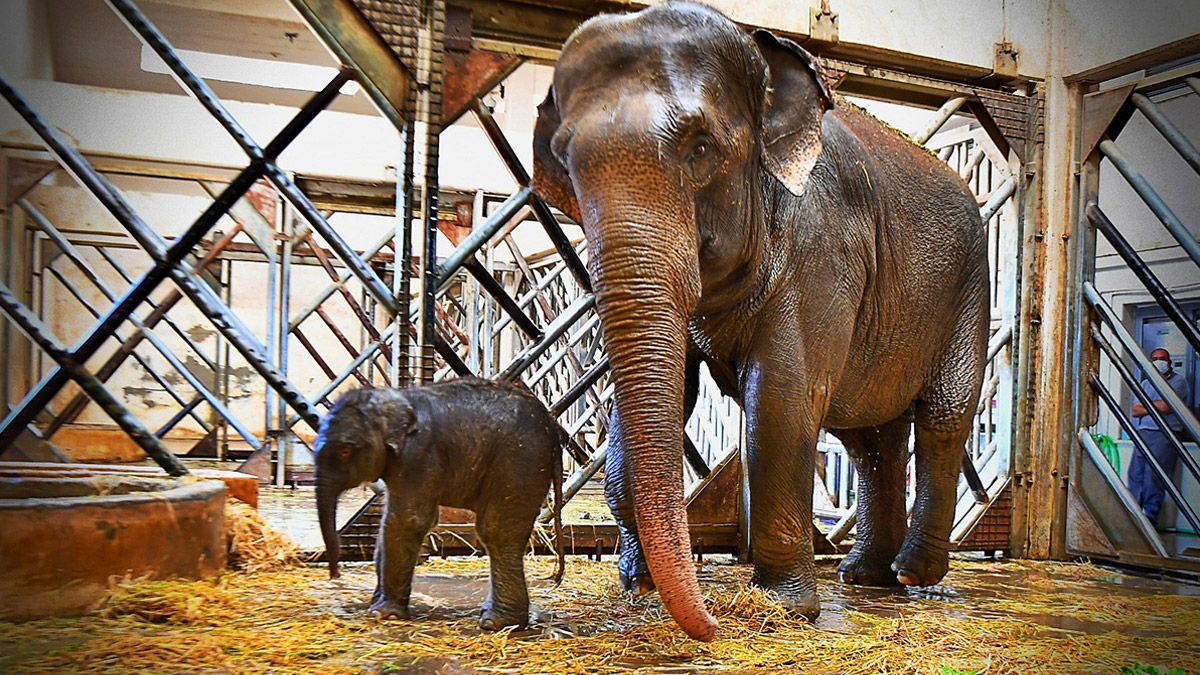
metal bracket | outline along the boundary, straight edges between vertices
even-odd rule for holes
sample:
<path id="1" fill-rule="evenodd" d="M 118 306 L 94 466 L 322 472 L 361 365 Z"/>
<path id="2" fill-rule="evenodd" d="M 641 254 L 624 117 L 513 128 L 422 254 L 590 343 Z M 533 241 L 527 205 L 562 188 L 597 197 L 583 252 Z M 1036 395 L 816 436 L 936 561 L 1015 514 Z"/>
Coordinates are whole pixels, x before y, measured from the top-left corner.
<path id="1" fill-rule="evenodd" d="M 821 7 L 810 7 L 810 13 L 809 34 L 810 40 L 823 43 L 834 44 L 839 41 L 838 24 L 838 14 L 830 11 L 828 1 L 821 2 Z"/>
<path id="2" fill-rule="evenodd" d="M 1010 40 L 994 43 L 994 57 L 992 78 L 1002 81 L 1010 81 L 1019 78 L 1019 52 L 1015 50 Z"/>

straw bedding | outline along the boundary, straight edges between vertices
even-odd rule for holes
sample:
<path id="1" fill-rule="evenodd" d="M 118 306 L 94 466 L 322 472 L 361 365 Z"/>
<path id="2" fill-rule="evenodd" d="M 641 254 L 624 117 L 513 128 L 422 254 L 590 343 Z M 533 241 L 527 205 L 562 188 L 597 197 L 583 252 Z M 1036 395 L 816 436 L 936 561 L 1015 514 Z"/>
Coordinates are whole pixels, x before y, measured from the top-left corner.
<path id="1" fill-rule="evenodd" d="M 347 567 L 341 580 L 329 581 L 323 568 L 289 565 L 295 556 L 274 552 L 266 556 L 246 555 L 242 570 L 228 572 L 215 581 L 120 581 L 93 616 L 0 625 L 0 673 L 626 673 L 637 670 L 668 673 L 1112 673 L 1141 662 L 1200 674 L 1200 596 L 1168 594 L 1148 583 L 1132 583 L 1115 572 L 1085 564 L 955 561 L 945 583 L 926 592 L 848 590 L 833 581 L 834 565 L 819 566 L 825 611 L 816 626 L 792 618 L 764 591 L 747 587 L 750 567 L 707 562 L 699 567 L 708 605 L 722 622 L 717 641 L 705 645 L 687 640 L 661 609 L 657 597 L 633 598 L 618 590 L 613 563 L 570 559 L 565 583 L 555 590 L 545 580 L 554 565 L 548 557 L 527 562 L 537 615 L 530 630 L 483 633 L 474 626 L 488 562 L 482 558 L 431 560 L 418 568 L 412 621 L 379 622 L 366 617 L 366 602 L 376 580 L 370 566 Z"/>

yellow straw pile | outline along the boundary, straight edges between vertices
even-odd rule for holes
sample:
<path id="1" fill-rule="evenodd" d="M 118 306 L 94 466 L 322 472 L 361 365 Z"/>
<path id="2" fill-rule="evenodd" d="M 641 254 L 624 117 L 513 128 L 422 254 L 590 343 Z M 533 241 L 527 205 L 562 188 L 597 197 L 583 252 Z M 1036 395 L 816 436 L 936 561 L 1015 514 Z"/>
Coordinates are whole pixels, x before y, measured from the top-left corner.
<path id="1" fill-rule="evenodd" d="M 0 625 L 0 673 L 362 673 L 366 672 L 475 673 L 848 673 L 1021 673 L 1112 673 L 1139 662 L 1200 673 L 1200 595 L 1167 595 L 1146 584 L 1134 589 L 1119 574 L 1084 564 L 955 562 L 945 583 L 929 592 L 844 589 L 833 581 L 834 567 L 819 567 L 824 610 L 816 626 L 791 617 L 769 594 L 746 586 L 752 568 L 708 562 L 698 568 L 707 603 L 722 623 L 716 640 L 705 645 L 687 639 L 664 612 L 656 596 L 635 599 L 618 589 L 613 564 L 570 559 L 565 584 L 554 590 L 545 579 L 554 563 L 547 558 L 526 561 L 533 603 L 540 609 L 530 630 L 483 633 L 476 626 L 478 603 L 487 575 L 487 558 L 432 560 L 418 568 L 412 620 L 379 622 L 366 617 L 366 606 L 376 578 L 370 566 L 347 566 L 341 580 L 329 581 L 323 568 L 293 567 L 271 572 L 230 572 L 216 582 L 122 582 L 96 616 Z"/>

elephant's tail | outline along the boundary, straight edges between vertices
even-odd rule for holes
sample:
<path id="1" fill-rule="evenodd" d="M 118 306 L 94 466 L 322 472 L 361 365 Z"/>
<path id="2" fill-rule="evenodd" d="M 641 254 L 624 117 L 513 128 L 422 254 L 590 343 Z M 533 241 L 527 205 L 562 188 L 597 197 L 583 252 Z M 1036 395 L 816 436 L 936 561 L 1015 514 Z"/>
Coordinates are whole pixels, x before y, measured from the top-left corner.
<path id="1" fill-rule="evenodd" d="M 553 580 L 556 587 L 561 584 L 565 571 L 565 546 L 562 535 L 563 483 L 563 447 L 556 448 L 552 480 L 554 495 L 554 538 L 557 557 L 557 565 Z"/>

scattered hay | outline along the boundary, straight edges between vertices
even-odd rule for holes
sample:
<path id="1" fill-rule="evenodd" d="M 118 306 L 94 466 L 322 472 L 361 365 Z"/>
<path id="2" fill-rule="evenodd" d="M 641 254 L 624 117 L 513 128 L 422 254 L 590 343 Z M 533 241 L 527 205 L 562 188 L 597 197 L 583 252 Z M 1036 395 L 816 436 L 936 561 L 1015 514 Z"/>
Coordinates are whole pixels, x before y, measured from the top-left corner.
<path id="1" fill-rule="evenodd" d="M 531 630 L 482 633 L 477 628 L 474 602 L 438 600 L 435 620 L 416 610 L 414 620 L 381 622 L 367 619 L 365 608 L 376 578 L 370 566 L 348 567 L 342 580 L 328 581 L 320 568 L 295 567 L 257 574 L 230 572 L 216 583 L 124 581 L 98 614 L 85 618 L 0 625 L 0 672 L 114 672 L 343 673 L 388 672 L 625 674 L 635 670 L 665 673 L 938 673 L 1019 674 L 1113 673 L 1138 662 L 1200 674 L 1200 596 L 1130 593 L 1103 574 L 1059 564 L 954 562 L 944 591 L 844 591 L 832 580 L 833 568 L 822 568 L 821 592 L 828 605 L 816 625 L 791 617 L 770 593 L 746 586 L 751 567 L 707 563 L 698 567 L 708 606 L 722 623 L 716 641 L 704 644 L 688 640 L 665 613 L 656 597 L 635 598 L 619 590 L 613 564 L 572 559 L 566 581 L 556 590 L 540 579 L 553 569 L 552 559 L 526 560 L 533 602 L 549 615 Z M 477 587 L 487 572 L 486 557 L 426 561 L 417 575 L 451 575 Z M 1053 609 L 1055 616 L 1074 616 L 1104 625 L 1091 632 L 1069 630 L 1033 619 Z M 12 656 L 5 644 L 36 645 Z M 997 579 L 1008 579 L 1012 589 L 996 592 Z M 1056 578 L 1060 586 L 1020 583 Z"/>
<path id="2" fill-rule="evenodd" d="M 290 538 L 271 527 L 258 513 L 256 509 L 236 499 L 231 498 L 226 501 L 225 521 L 228 544 L 228 556 L 227 563 L 231 568 L 253 573 L 279 570 L 299 563 L 299 548 Z"/>
<path id="3" fill-rule="evenodd" d="M 96 612 L 103 618 L 116 618 L 127 617 L 154 624 L 167 624 L 183 626 L 216 626 L 235 618 L 238 601 L 235 595 L 229 592 L 225 584 L 205 581 L 150 581 L 145 578 L 133 579 L 128 577 L 114 584 Z"/>

